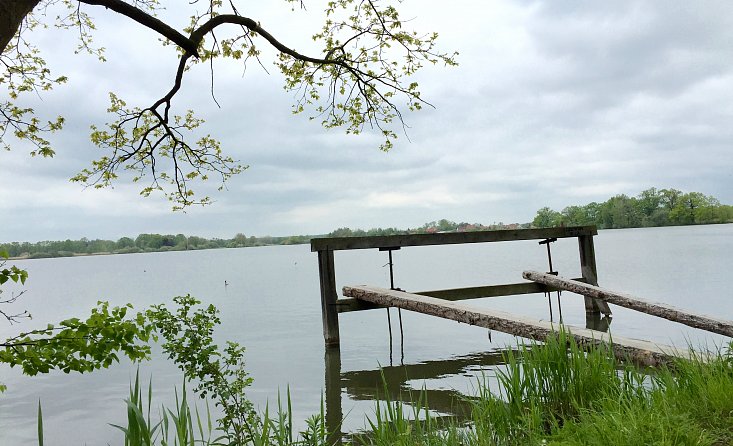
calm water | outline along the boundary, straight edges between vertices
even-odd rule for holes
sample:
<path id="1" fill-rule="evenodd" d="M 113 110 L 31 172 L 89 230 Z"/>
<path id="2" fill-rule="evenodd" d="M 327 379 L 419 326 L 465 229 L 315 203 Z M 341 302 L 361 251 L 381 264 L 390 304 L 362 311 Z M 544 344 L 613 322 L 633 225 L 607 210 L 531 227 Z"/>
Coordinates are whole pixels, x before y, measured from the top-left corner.
<path id="1" fill-rule="evenodd" d="M 430 402 L 443 413 L 456 413 L 455 396 L 471 392 L 478 378 L 500 363 L 500 351 L 516 342 L 513 337 L 494 332 L 490 341 L 486 330 L 403 311 L 404 338 L 401 349 L 396 310 L 392 310 L 393 344 L 391 353 L 386 310 L 342 314 L 340 355 L 324 357 L 321 323 L 316 255 L 306 245 L 238 249 L 31 260 L 18 263 L 31 274 L 20 307 L 29 309 L 35 320 L 14 326 L 0 324 L 0 337 L 73 316 L 85 315 L 99 299 L 118 304 L 131 301 L 138 310 L 188 292 L 222 310 L 222 325 L 217 332 L 218 340 L 233 340 L 247 346 L 246 365 L 255 381 L 248 395 L 261 408 L 289 386 L 297 421 L 317 412 L 327 385 L 341 395 L 341 407 L 329 400 L 331 414 L 343 413 L 345 432 L 364 427 L 364 414 L 373 411 L 375 390 L 380 384 L 379 366 L 384 367 L 390 391 L 427 388 L 431 391 Z M 733 318 L 733 297 L 724 282 L 733 265 L 733 225 L 601 231 L 595 239 L 599 281 L 602 286 L 729 319 Z M 42 402 L 47 443 L 67 445 L 119 444 L 122 436 L 106 423 L 124 423 L 124 402 L 135 366 L 125 362 L 109 369 L 86 375 L 53 374 L 28 378 L 9 368 L 0 368 L 0 381 L 8 385 L 8 391 L 0 396 L 0 445 L 35 444 L 35 417 L 38 400 Z M 524 269 L 547 270 L 545 247 L 529 241 L 456 246 L 406 248 L 394 253 L 395 285 L 410 291 L 518 282 Z M 722 342 L 724 338 L 613 306 L 612 333 L 678 345 Z M 386 252 L 368 251 L 336 252 L 337 286 L 360 284 L 389 286 Z M 156 404 L 171 402 L 174 386 L 181 384 L 181 375 L 171 364 L 159 359 L 140 365 L 141 377 L 152 378 Z M 542 294 L 477 300 L 472 303 L 548 320 L 547 300 Z M 576 239 L 566 239 L 553 244 L 553 263 L 562 276 L 580 276 Z M 566 324 L 585 326 L 582 297 L 564 292 L 562 309 Z"/>

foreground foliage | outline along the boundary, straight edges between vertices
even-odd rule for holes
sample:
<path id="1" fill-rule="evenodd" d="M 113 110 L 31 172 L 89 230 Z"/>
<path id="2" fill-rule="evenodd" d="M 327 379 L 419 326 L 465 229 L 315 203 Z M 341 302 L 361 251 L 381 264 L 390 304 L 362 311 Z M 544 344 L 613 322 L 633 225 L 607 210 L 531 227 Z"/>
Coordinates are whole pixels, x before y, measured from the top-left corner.
<path id="1" fill-rule="evenodd" d="M 543 344 L 533 343 L 505 353 L 505 365 L 479 383 L 477 395 L 470 399 L 472 407 L 471 420 L 466 422 L 438 416 L 430 410 L 425 392 L 416 392 L 409 404 L 391 401 L 387 398 L 377 403 L 374 414 L 367 419 L 364 431 L 343 439 L 344 444 L 383 445 L 608 445 L 634 445 L 647 444 L 670 445 L 720 445 L 733 443 L 733 357 L 729 351 L 677 362 L 669 369 L 641 369 L 617 362 L 605 346 L 584 352 L 571 339 L 561 332 Z M 176 407 L 172 410 L 161 408 L 155 422 L 150 417 L 152 388 L 148 386 L 147 405 L 137 378 L 126 403 L 128 408 L 127 424 L 116 426 L 125 433 L 125 445 L 332 445 L 335 437 L 326 429 L 323 409 L 306 422 L 306 429 L 298 434 L 294 434 L 289 390 L 284 403 L 278 395 L 278 412 L 273 416 L 268 409 L 252 418 L 244 436 L 235 438 L 223 431 L 225 424 L 211 422 L 211 411 L 201 412 L 186 399 L 184 385 L 180 394 L 176 390 Z M 39 407 L 39 432 L 42 427 Z"/>

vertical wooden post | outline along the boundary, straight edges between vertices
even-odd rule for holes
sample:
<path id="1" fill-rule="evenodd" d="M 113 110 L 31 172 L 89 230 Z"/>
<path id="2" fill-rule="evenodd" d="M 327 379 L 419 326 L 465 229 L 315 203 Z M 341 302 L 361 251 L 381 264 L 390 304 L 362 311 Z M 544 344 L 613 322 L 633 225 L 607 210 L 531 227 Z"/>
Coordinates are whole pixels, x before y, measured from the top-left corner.
<path id="1" fill-rule="evenodd" d="M 598 285 L 597 272 L 593 236 L 591 235 L 583 235 L 578 237 L 580 259 L 581 273 L 583 279 L 588 283 L 592 285 Z M 611 315 L 611 310 L 607 303 L 599 299 L 596 299 L 589 296 L 584 296 L 586 313 L 589 314 L 597 314 L 602 312 L 605 315 Z"/>
<path id="2" fill-rule="evenodd" d="M 341 445 L 343 413 L 341 394 L 342 389 L 341 382 L 341 366 L 340 349 L 336 348 L 326 348 L 325 351 L 325 421 L 328 434 L 328 445 Z"/>
<path id="3" fill-rule="evenodd" d="M 338 347 L 340 342 L 339 337 L 339 331 L 338 314 L 336 304 L 338 297 L 335 280 L 334 254 L 333 250 L 326 249 L 318 252 L 320 283 L 322 312 L 323 332 L 326 347 Z"/>

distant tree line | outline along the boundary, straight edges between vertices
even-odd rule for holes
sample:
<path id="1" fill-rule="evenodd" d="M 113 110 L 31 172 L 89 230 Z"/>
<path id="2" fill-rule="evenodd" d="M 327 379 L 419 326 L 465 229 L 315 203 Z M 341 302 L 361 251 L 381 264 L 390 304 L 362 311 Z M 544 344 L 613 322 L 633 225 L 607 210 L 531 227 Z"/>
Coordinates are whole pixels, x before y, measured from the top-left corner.
<path id="1" fill-rule="evenodd" d="M 123 237 L 116 241 L 99 239 L 91 240 L 84 238 L 77 240 L 53 241 L 44 241 L 35 243 L 23 242 L 16 242 L 0 244 L 0 251 L 6 251 L 10 257 L 44 258 L 51 257 L 61 257 L 90 254 L 113 254 L 193 250 L 223 248 L 234 248 L 273 245 L 283 245 L 309 243 L 311 236 L 300 236 L 277 237 L 267 236 L 262 237 L 246 236 L 239 232 L 231 239 L 214 238 L 210 239 L 197 236 L 187 236 L 183 234 L 172 235 L 150 234 L 140 234 L 135 238 Z"/>
<path id="2" fill-rule="evenodd" d="M 393 228 L 373 228 L 368 230 L 358 229 L 351 229 L 347 227 L 339 228 L 326 235 L 329 237 L 372 236 L 383 236 L 447 232 L 467 232 L 488 230 L 530 228 L 530 223 L 522 224 L 515 223 L 509 224 L 505 224 L 502 222 L 486 225 L 479 223 L 456 222 L 445 219 L 428 222 L 421 226 L 414 228 L 403 229 Z"/>
<path id="3" fill-rule="evenodd" d="M 592 202 L 582 206 L 569 206 L 558 212 L 548 207 L 544 207 L 538 211 L 532 223 L 533 227 L 543 227 L 587 225 L 595 225 L 601 229 L 703 224 L 733 223 L 733 206 L 721 204 L 717 198 L 697 192 L 684 192 L 674 189 L 662 189 L 650 188 L 633 197 L 617 195 L 602 203 Z"/>
<path id="4" fill-rule="evenodd" d="M 522 224 L 516 223 L 506 224 L 502 222 L 486 225 L 479 223 L 456 222 L 445 219 L 428 222 L 419 227 L 404 229 L 392 228 L 353 229 L 346 227 L 339 228 L 325 235 L 329 237 L 380 236 L 447 232 L 462 232 L 540 227 L 595 225 L 601 229 L 723 223 L 733 223 L 733 206 L 723 205 L 714 197 L 697 192 L 684 193 L 675 189 L 662 189 L 650 188 L 633 197 L 617 195 L 602 203 L 592 202 L 582 206 L 569 206 L 558 212 L 547 207 L 540 209 L 532 222 Z M 31 258 L 58 257 L 107 253 L 112 254 L 250 247 L 272 245 L 308 244 L 313 236 L 309 235 L 248 237 L 239 232 L 231 239 L 211 238 L 183 235 L 140 234 L 135 238 L 123 237 L 116 241 L 84 238 L 77 240 L 30 242 L 16 242 L 0 244 L 0 252 L 5 251 L 10 257 Z"/>

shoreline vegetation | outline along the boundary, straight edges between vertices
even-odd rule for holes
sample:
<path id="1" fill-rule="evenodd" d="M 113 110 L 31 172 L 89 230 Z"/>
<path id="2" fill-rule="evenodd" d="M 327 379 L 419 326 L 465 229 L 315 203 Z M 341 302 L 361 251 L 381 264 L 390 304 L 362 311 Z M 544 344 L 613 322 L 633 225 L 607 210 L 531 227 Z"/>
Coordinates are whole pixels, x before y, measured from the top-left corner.
<path id="1" fill-rule="evenodd" d="M 532 222 L 506 224 L 502 222 L 490 224 L 455 222 L 443 219 L 426 223 L 420 227 L 403 229 L 393 228 L 373 228 L 368 230 L 344 228 L 339 228 L 327 234 L 311 235 L 294 235 L 281 237 L 265 236 L 249 236 L 239 233 L 230 239 L 198 237 L 181 234 L 140 234 L 135 238 L 123 237 L 116 241 L 84 238 L 77 240 L 0 243 L 0 252 L 5 251 L 12 260 L 100 255 L 251 247 L 277 245 L 307 244 L 314 237 L 380 236 L 446 232 L 468 232 L 472 231 L 594 225 L 601 229 L 629 228 L 733 223 L 733 206 L 721 204 L 717 198 L 697 192 L 686 193 L 675 189 L 662 189 L 650 188 L 633 197 L 617 195 L 601 203 L 593 202 L 580 206 L 569 206 L 559 211 L 546 207 L 539 209 Z"/>
<path id="2" fill-rule="evenodd" d="M 376 402 L 374 411 L 366 417 L 363 430 L 345 434 L 327 430 L 323 400 L 320 412 L 307 419 L 305 431 L 294 431 L 290 389 L 286 392 L 285 401 L 278 394 L 276 410 L 259 413 L 247 420 L 246 435 L 233 444 L 242 445 L 284 446 L 373 445 L 377 446 L 450 445 L 498 446 L 503 445 L 631 445 L 651 444 L 720 445 L 733 443 L 733 378 L 733 358 L 730 347 L 676 362 L 670 367 L 648 369 L 617 361 L 606 344 L 583 349 L 561 329 L 543 343 L 533 342 L 518 345 L 518 350 L 509 349 L 504 354 L 504 365 L 495 370 L 498 390 L 491 389 L 486 377 L 478 380 L 475 395 L 465 397 L 470 406 L 470 415 L 465 419 L 440 416 L 431 410 L 424 391 L 409 391 L 409 404 L 391 400 L 388 394 Z M 152 384 L 148 389 L 147 402 L 137 375 L 127 403 L 127 423 L 109 424 L 124 433 L 125 445 L 223 445 L 220 423 L 212 423 L 210 406 L 204 402 L 202 411 L 193 398 L 187 400 L 185 379 L 180 394 L 176 388 L 176 406 L 161 409 L 159 420 L 151 419 Z M 38 408 L 39 444 L 43 444 L 42 414 Z"/>

